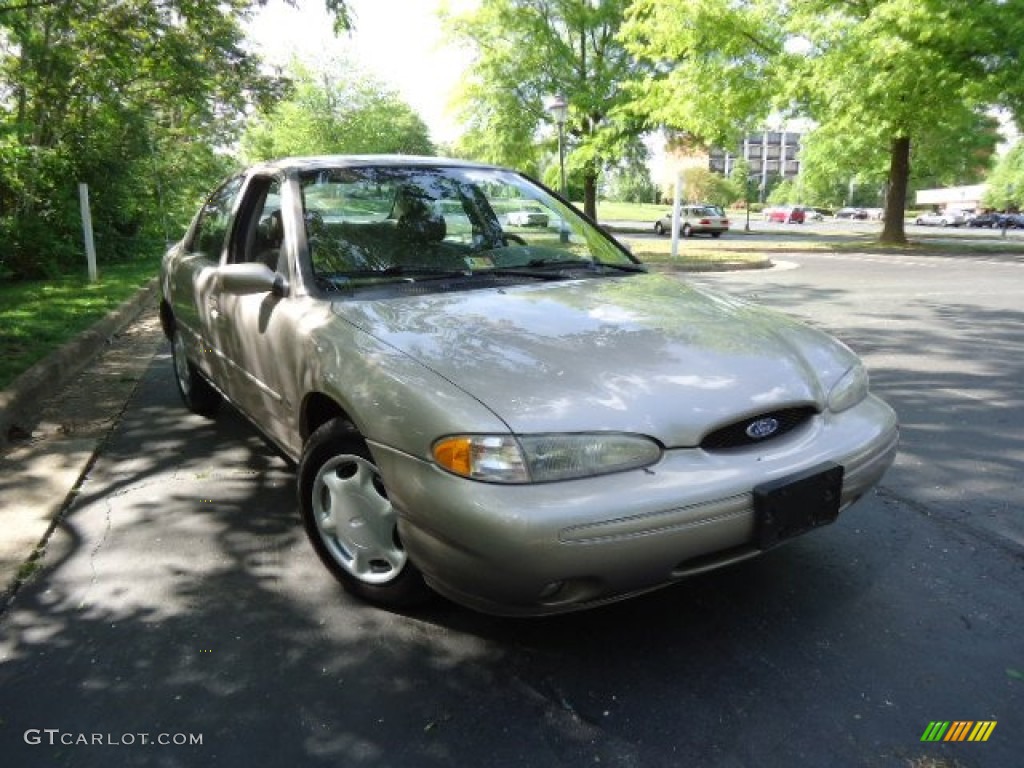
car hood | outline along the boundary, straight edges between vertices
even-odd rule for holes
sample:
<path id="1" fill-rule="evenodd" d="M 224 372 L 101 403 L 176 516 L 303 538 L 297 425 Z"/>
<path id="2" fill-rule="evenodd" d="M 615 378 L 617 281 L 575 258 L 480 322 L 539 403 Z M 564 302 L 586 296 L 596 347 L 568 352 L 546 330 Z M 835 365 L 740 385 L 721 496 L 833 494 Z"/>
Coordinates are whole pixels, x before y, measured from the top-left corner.
<path id="1" fill-rule="evenodd" d="M 483 403 L 517 433 L 610 430 L 648 434 L 669 447 L 696 445 L 706 433 L 738 419 L 794 405 L 823 406 L 828 387 L 857 361 L 845 346 L 784 316 L 688 286 L 670 276 L 636 275 L 627 277 L 578 280 L 365 301 L 336 301 L 335 314 L 411 357 Z"/>

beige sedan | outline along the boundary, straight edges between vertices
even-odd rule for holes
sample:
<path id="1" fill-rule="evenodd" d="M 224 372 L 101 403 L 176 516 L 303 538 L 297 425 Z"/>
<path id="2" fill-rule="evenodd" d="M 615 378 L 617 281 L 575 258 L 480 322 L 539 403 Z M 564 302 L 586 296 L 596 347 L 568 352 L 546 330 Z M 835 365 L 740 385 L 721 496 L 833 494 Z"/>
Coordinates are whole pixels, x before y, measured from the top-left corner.
<path id="1" fill-rule="evenodd" d="M 383 605 L 409 605 L 436 591 L 471 608 L 496 614 L 533 615 L 583 609 L 676 583 L 688 576 L 748 558 L 843 517 L 847 509 L 877 483 L 895 457 L 899 432 L 893 410 L 870 392 L 865 367 L 843 343 L 785 316 L 654 274 L 577 212 L 515 171 L 465 162 L 407 157 L 325 157 L 261 164 L 223 182 L 203 205 L 184 237 L 163 257 L 160 316 L 172 346 L 176 384 L 187 408 L 211 418 L 226 399 L 297 465 L 298 504 L 311 545 L 328 570 L 352 593 Z M 538 207 L 560 228 L 506 231 L 499 213 L 510 205 Z"/>
<path id="2" fill-rule="evenodd" d="M 698 234 L 709 234 L 716 239 L 729 230 L 730 224 L 729 220 L 720 207 L 708 205 L 687 205 L 680 207 L 679 230 L 680 235 L 684 237 L 691 237 Z M 654 229 L 658 235 L 666 235 L 670 233 L 672 228 L 672 210 L 655 222 Z"/>

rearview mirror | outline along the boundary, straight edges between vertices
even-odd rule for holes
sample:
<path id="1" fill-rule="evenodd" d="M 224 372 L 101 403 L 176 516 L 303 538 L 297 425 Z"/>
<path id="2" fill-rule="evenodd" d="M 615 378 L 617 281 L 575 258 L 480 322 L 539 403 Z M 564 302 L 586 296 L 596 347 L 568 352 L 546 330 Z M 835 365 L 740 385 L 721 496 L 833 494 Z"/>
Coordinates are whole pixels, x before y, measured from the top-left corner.
<path id="1" fill-rule="evenodd" d="M 225 265 L 218 268 L 217 273 L 221 290 L 225 292 L 242 295 L 256 293 L 271 292 L 277 295 L 284 295 L 288 284 L 283 277 L 262 263 L 242 263 Z"/>

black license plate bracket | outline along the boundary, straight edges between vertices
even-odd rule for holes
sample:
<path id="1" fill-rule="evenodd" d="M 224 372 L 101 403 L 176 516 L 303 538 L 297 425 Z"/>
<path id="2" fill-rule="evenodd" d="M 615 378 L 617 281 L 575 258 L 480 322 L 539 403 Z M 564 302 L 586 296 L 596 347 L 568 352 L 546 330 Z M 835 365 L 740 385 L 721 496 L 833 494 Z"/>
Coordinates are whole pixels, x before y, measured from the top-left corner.
<path id="1" fill-rule="evenodd" d="M 833 462 L 827 462 L 802 472 L 759 485 L 754 488 L 755 532 L 755 543 L 761 550 L 767 550 L 787 540 L 820 526 L 831 523 L 838 517 L 844 471 L 842 466 Z"/>

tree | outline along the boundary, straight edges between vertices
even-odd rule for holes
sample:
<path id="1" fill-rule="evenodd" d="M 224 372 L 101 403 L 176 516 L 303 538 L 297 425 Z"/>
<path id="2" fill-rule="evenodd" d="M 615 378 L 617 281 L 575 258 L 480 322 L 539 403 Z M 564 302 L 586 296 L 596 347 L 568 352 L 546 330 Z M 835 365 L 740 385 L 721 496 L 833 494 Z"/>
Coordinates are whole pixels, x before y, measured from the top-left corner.
<path id="1" fill-rule="evenodd" d="M 607 182 L 605 195 L 607 199 L 621 202 L 652 203 L 658 202 L 659 195 L 658 190 L 651 178 L 648 165 L 649 152 L 642 142 L 637 142 L 634 151 L 628 153 L 616 163 L 610 163 L 605 172 Z"/>
<path id="2" fill-rule="evenodd" d="M 832 162 L 832 172 L 849 174 L 845 178 L 865 177 L 887 191 L 883 241 L 904 242 L 903 212 L 914 158 L 934 176 L 951 168 L 978 168 L 991 148 L 989 131 L 978 131 L 988 108 L 998 104 L 1021 116 L 1024 103 L 1019 54 L 1024 44 L 1024 0 L 987 0 L 954 4 L 945 0 L 862 0 L 853 3 L 830 0 L 633 0 L 622 35 L 630 52 L 653 63 L 653 78 L 633 82 L 634 108 L 658 122 L 689 131 L 709 142 L 728 147 L 735 142 L 736 128 L 762 120 L 770 112 L 811 117 L 819 124 L 819 146 L 833 145 L 835 156 L 856 164 L 856 171 Z"/>
<path id="3" fill-rule="evenodd" d="M 886 209 L 882 241 L 905 242 L 904 215 L 913 158 L 942 165 L 938 153 L 962 157 L 962 140 L 983 121 L 985 111 L 996 102 L 1015 109 L 1023 103 L 1019 81 L 1019 52 L 1024 42 L 1024 27 L 1021 23 L 1021 0 L 982 0 L 970 3 L 909 0 L 862 0 L 856 3 L 839 3 L 829 0 L 782 0 L 786 33 L 801 45 L 792 45 L 784 58 L 783 98 L 811 115 L 833 136 L 844 136 L 865 148 L 873 156 L 884 151 L 888 159 Z"/>
<path id="4" fill-rule="evenodd" d="M 11 0 L 0 7 L 0 273 L 22 277 L 56 274 L 78 260 L 81 237 L 76 194 L 77 181 L 90 184 L 94 228 L 100 260 L 138 255 L 140 249 L 158 249 L 194 212 L 196 200 L 233 163 L 225 150 L 235 142 L 248 111 L 280 99 L 285 82 L 262 71 L 260 60 L 245 49 L 243 19 L 266 0 L 226 0 L 216 3 L 174 0 Z M 346 0 L 324 0 L 340 28 L 348 28 L 351 20 Z"/>
<path id="5" fill-rule="evenodd" d="M 258 61 L 244 51 L 240 20 L 249 3 L 199 3 L 183 0 L 123 0 L 115 5 L 99 0 L 64 0 L 3 6 L 0 15 L 4 47 L 0 57 L 0 82 L 5 96 L 0 105 L 0 223 L 4 237 L 0 252 L 4 270 L 21 277 L 63 271 L 75 256 L 81 239 L 76 196 L 76 182 L 88 182 L 92 194 L 94 227 L 101 259 L 132 254 L 141 235 L 161 244 L 168 232 L 163 221 L 178 214 L 172 189 L 195 201 L 195 175 L 221 166 L 213 148 L 232 140 L 248 105 L 275 98 L 280 82 L 261 73 Z"/>
<path id="6" fill-rule="evenodd" d="M 643 116 L 648 123 L 686 134 L 702 145 L 733 146 L 738 143 L 747 125 L 754 125 L 769 114 L 772 93 L 777 90 L 777 58 L 782 49 L 782 30 L 762 4 L 724 0 L 634 0 L 628 9 L 620 35 L 627 50 L 643 65 L 626 84 L 631 98 L 630 109 Z"/>
<path id="7" fill-rule="evenodd" d="M 705 168 L 687 168 L 683 173 L 683 184 L 685 199 L 691 202 L 701 202 L 726 207 L 738 197 L 737 190 L 731 181 Z"/>
<path id="8" fill-rule="evenodd" d="M 533 141 L 539 126 L 552 121 L 544 106 L 552 95 L 564 95 L 570 104 L 566 129 L 569 139 L 568 166 L 581 171 L 584 183 L 584 209 L 591 217 L 596 215 L 597 182 L 602 162 L 622 156 L 625 144 L 636 140 L 640 125 L 622 109 L 629 99 L 621 85 L 637 68 L 617 36 L 628 0 L 481 0 L 479 8 L 461 16 L 446 19 L 451 36 L 475 50 L 475 60 L 463 88 L 460 101 L 469 126 L 461 148 L 481 160 L 535 169 L 544 151 Z"/>
<path id="9" fill-rule="evenodd" d="M 1017 143 L 1012 149 L 999 159 L 988 179 L 988 189 L 983 202 L 986 206 L 1003 210 L 1019 209 L 1024 201 L 1024 143 Z"/>
<path id="10" fill-rule="evenodd" d="M 345 154 L 381 153 L 386 154 L 433 154 L 433 149 L 426 124 L 395 92 L 368 75 L 359 73 L 353 64 L 338 60 L 318 74 L 295 61 L 290 72 L 295 87 L 290 96 L 273 106 L 261 117 L 251 120 L 242 140 L 243 154 L 251 161 L 284 156 L 334 153 Z M 335 72 L 344 74 L 343 78 L 335 78 Z"/>

